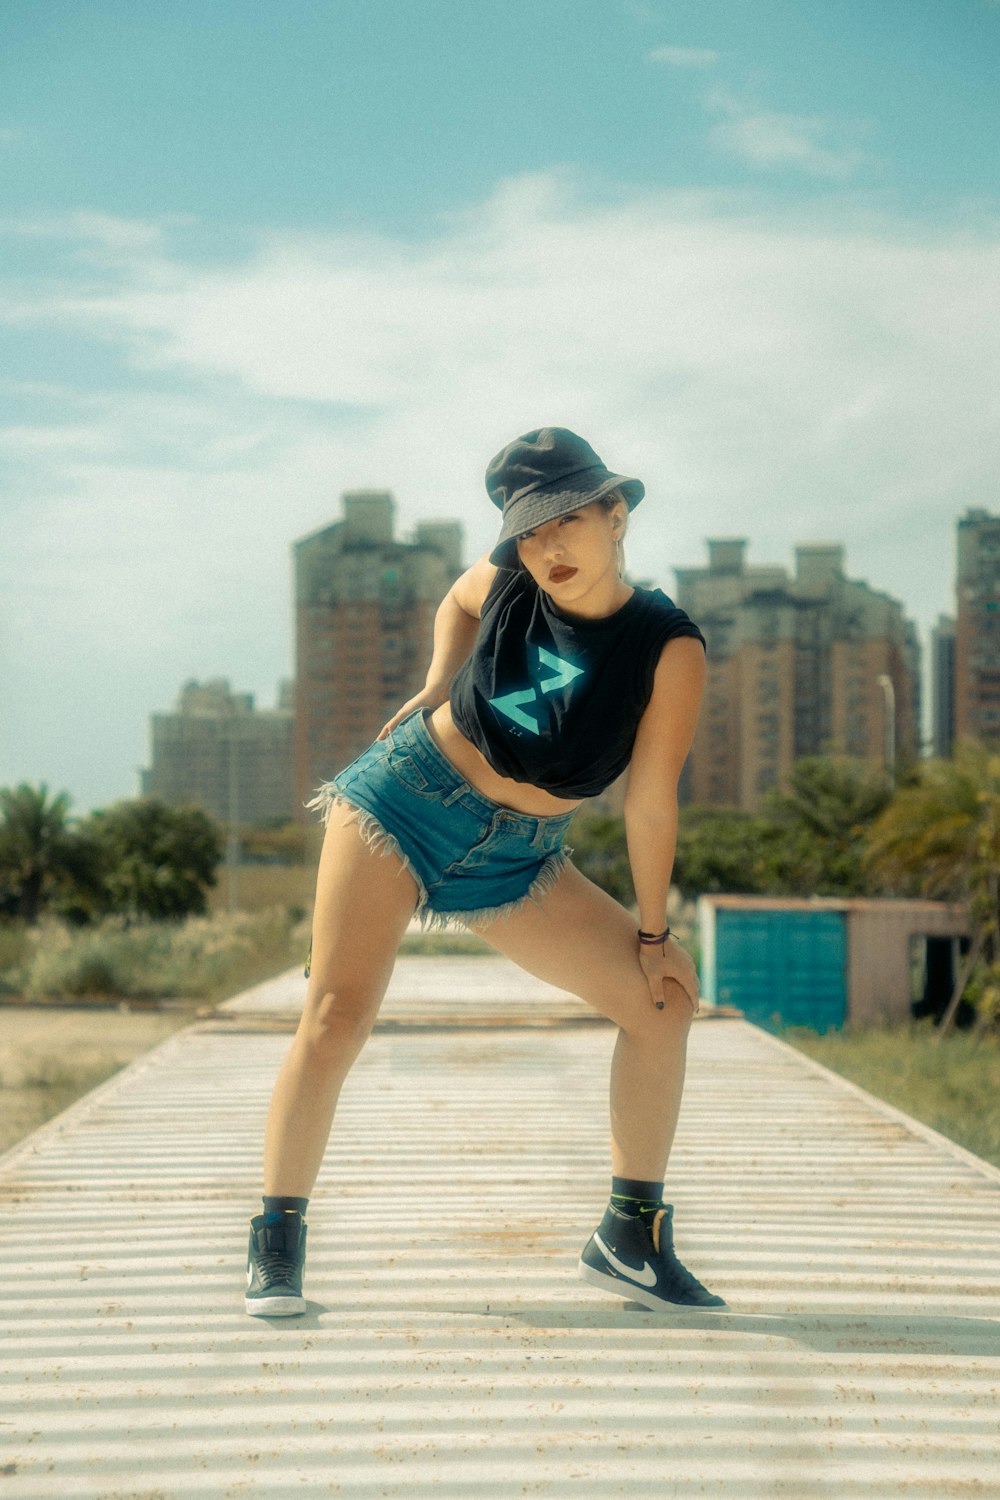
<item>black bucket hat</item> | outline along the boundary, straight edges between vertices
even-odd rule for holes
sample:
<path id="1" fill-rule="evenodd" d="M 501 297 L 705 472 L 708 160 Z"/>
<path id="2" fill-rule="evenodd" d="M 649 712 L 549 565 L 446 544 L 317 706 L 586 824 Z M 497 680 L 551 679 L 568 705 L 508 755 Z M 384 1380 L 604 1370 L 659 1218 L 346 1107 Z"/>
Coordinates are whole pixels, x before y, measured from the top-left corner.
<path id="1" fill-rule="evenodd" d="M 492 502 L 503 511 L 502 529 L 489 560 L 499 567 L 517 567 L 516 536 L 595 501 L 613 489 L 620 489 L 631 511 L 646 493 L 641 481 L 611 472 L 587 442 L 567 429 L 550 427 L 527 433 L 508 445 L 490 463 L 486 472 L 486 488 Z"/>

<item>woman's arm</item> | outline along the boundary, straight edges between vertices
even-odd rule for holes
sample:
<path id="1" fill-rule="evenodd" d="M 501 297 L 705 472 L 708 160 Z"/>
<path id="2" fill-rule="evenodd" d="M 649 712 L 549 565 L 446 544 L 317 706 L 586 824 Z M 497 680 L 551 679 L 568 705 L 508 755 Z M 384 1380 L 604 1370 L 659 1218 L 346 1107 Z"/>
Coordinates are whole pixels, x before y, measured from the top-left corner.
<path id="1" fill-rule="evenodd" d="M 455 674 L 469 655 L 475 642 L 481 608 L 497 570 L 485 554 L 455 581 L 440 604 L 435 617 L 432 655 L 424 688 L 400 708 L 382 728 L 376 738 L 383 740 L 396 724 L 420 707 L 437 707 L 447 699 Z"/>
<path id="2" fill-rule="evenodd" d="M 666 911 L 676 845 L 678 813 L 677 785 L 695 733 L 704 685 L 705 661 L 703 645 L 694 637 L 677 637 L 664 645 L 656 671 L 652 695 L 639 725 L 629 769 L 624 811 L 629 858 L 639 911 L 639 927 L 657 934 L 666 928 Z M 697 978 L 691 958 L 674 942 L 662 947 L 640 947 L 640 956 L 654 1002 L 661 1003 L 664 996 L 664 980 L 676 980 L 687 993 L 693 1007 L 697 1005 Z"/>

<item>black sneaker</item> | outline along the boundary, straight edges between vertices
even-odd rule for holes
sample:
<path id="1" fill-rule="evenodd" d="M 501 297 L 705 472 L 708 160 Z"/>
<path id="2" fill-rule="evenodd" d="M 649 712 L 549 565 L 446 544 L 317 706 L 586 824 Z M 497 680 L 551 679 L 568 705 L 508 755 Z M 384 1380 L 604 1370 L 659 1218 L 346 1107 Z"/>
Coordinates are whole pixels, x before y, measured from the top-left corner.
<path id="1" fill-rule="evenodd" d="M 582 1252 L 578 1268 L 580 1276 L 589 1283 L 655 1310 L 673 1309 L 680 1306 L 695 1308 L 723 1308 L 727 1306 L 723 1298 L 709 1292 L 677 1259 L 672 1242 L 673 1205 L 664 1204 L 650 1223 L 641 1215 L 627 1215 L 609 1205 L 599 1226 Z"/>
<path id="2" fill-rule="evenodd" d="M 290 1316 L 303 1313 L 307 1305 L 301 1291 L 307 1226 L 298 1212 L 283 1212 L 279 1215 L 259 1215 L 251 1220 L 247 1270 L 246 1313 L 258 1316 Z"/>

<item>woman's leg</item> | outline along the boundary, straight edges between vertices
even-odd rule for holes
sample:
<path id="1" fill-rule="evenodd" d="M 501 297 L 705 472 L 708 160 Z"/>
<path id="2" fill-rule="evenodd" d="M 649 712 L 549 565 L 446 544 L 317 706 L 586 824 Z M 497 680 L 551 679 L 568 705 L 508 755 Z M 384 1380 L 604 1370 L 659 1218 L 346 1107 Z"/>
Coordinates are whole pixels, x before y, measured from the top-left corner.
<path id="1" fill-rule="evenodd" d="M 637 958 L 636 926 L 626 910 L 569 864 L 565 866 L 555 885 L 536 902 L 527 902 L 511 915 L 476 931 L 489 943 L 535 976 L 577 995 L 614 1021 L 620 1027 L 611 1069 L 610 1100 L 612 1172 L 615 1176 L 647 1181 L 662 1181 L 677 1122 L 685 1074 L 686 1043 L 691 1017 L 690 1003 L 678 984 L 667 984 L 663 1011 L 656 1009 Z"/>
<path id="2" fill-rule="evenodd" d="M 268 1196 L 309 1197 L 323 1158 L 341 1086 L 368 1037 L 392 973 L 398 947 L 418 900 L 417 885 L 396 854 L 372 852 L 361 836 L 351 808 L 332 805 L 319 865 L 312 929 L 311 971 L 303 1013 L 293 1044 L 277 1077 L 266 1128 L 264 1191 Z"/>
<path id="3" fill-rule="evenodd" d="M 638 961 L 635 925 L 628 913 L 572 866 L 566 866 L 553 887 L 539 899 L 481 931 L 488 941 L 532 973 L 583 998 L 619 1025 L 611 1073 L 611 1118 L 613 1195 L 601 1221 L 580 1255 L 579 1273 L 586 1282 L 655 1310 L 689 1307 L 717 1309 L 726 1305 L 722 1297 L 712 1293 L 678 1260 L 673 1244 L 673 1206 L 661 1201 L 661 1186 L 680 1108 L 691 1009 L 687 996 L 676 982 L 664 984 L 664 1010 L 657 1010 Z"/>

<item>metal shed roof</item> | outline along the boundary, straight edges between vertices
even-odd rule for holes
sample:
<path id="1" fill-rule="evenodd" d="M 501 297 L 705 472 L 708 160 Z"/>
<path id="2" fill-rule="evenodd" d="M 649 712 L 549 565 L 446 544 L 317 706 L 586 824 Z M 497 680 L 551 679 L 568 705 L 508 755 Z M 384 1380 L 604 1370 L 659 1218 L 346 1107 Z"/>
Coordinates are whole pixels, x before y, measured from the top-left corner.
<path id="1" fill-rule="evenodd" d="M 308 1493 L 354 1497 L 728 1497 L 996 1496 L 1000 1454 L 1000 1173 L 741 1021 L 714 1019 L 693 1027 L 686 1098 L 668 1180 L 682 1256 L 731 1302 L 728 1313 L 654 1315 L 583 1286 L 574 1265 L 607 1195 L 606 1080 L 613 1033 L 609 1027 L 384 1030 L 373 1038 L 345 1086 L 338 1126 L 310 1212 L 309 1313 L 285 1324 L 245 1318 L 241 1300 L 247 1216 L 257 1208 L 261 1130 L 271 1086 L 287 1041 L 238 1014 L 181 1032 L 0 1160 L 3 1252 L 0 1496 L 111 1500 Z"/>

